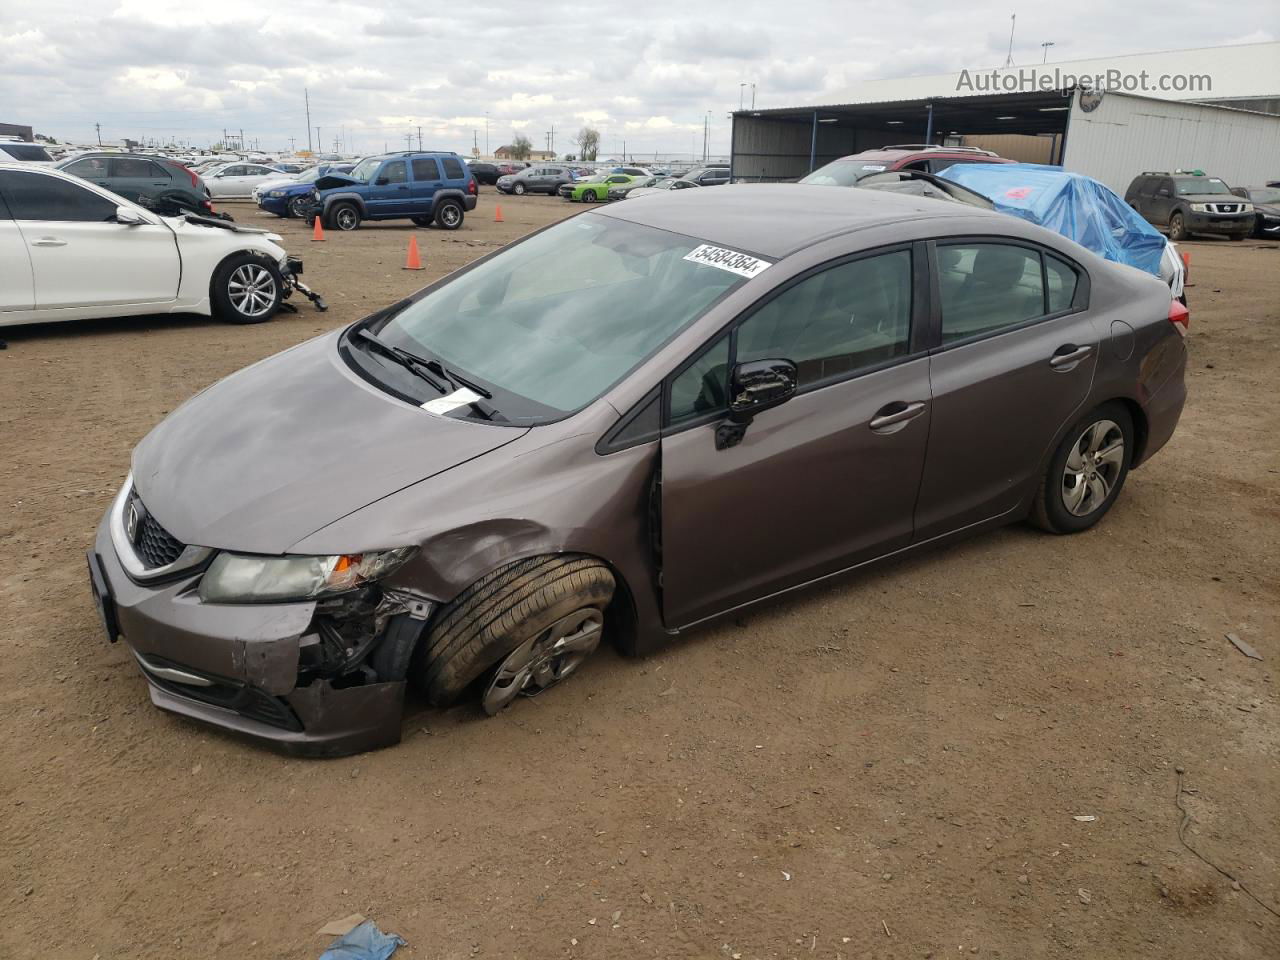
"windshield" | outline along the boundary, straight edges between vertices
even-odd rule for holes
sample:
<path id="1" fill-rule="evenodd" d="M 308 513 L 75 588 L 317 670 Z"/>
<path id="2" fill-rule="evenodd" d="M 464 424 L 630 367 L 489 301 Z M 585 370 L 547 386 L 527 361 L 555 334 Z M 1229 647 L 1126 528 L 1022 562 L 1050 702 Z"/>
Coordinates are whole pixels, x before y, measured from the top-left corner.
<path id="1" fill-rule="evenodd" d="M 721 296 L 745 280 L 729 270 L 683 259 L 701 243 L 697 239 L 597 214 L 586 214 L 558 224 L 484 262 L 396 314 L 377 333 L 384 341 L 421 356 L 438 358 L 452 370 L 491 389 L 493 409 L 507 422 L 527 424 L 554 420 L 588 405 L 695 319 Z M 397 390 L 431 401 L 440 395 L 397 367 L 382 363 L 378 375 Z"/>
<path id="2" fill-rule="evenodd" d="M 1181 196 L 1194 195 L 1230 195 L 1230 191 L 1225 182 L 1217 178 L 1196 177 L 1176 180 L 1176 186 L 1177 194 Z"/>
<path id="3" fill-rule="evenodd" d="M 878 162 L 847 160 L 838 160 L 821 167 L 799 180 L 799 183 L 841 186 L 852 186 L 865 177 L 887 171 L 891 165 L 887 162 Z"/>
<path id="4" fill-rule="evenodd" d="M 346 175 L 356 180 L 367 182 L 382 164 L 382 157 L 370 157 L 362 160 Z"/>
<path id="5" fill-rule="evenodd" d="M 1254 189 L 1248 191 L 1249 197 L 1252 202 L 1262 204 L 1280 204 L 1280 189 Z"/>

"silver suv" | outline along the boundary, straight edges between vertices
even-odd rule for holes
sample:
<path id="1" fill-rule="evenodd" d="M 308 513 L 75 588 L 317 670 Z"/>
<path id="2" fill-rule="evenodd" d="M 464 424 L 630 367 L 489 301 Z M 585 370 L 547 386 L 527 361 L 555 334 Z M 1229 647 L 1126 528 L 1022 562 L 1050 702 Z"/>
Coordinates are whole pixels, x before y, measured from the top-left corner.
<path id="1" fill-rule="evenodd" d="M 528 193 L 544 193 L 555 195 L 562 184 L 574 182 L 575 176 L 568 166 L 548 164 L 531 166 L 513 175 L 504 175 L 497 180 L 496 187 L 500 192 L 521 195 Z"/>

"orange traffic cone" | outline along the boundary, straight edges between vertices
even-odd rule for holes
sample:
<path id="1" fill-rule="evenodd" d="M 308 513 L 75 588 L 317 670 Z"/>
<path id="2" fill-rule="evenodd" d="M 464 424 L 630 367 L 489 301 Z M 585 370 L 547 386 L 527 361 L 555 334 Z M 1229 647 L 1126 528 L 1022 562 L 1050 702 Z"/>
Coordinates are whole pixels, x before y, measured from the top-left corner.
<path id="1" fill-rule="evenodd" d="M 1182 251 L 1181 254 L 1181 258 L 1184 265 L 1184 282 L 1189 281 L 1190 276 L 1191 256 L 1189 252 Z"/>
<path id="2" fill-rule="evenodd" d="M 326 240 L 325 239 L 324 233 L 320 216 L 317 216 L 314 220 L 313 238 L 311 238 L 313 242 Z"/>
<path id="3" fill-rule="evenodd" d="M 420 258 L 416 235 L 411 235 L 409 241 L 406 263 L 403 269 L 410 270 L 420 270 L 424 269 L 422 264 Z"/>
<path id="4" fill-rule="evenodd" d="M 500 205 L 495 205 L 495 211 L 494 222 L 499 223 L 505 222 L 502 214 L 502 210 Z"/>

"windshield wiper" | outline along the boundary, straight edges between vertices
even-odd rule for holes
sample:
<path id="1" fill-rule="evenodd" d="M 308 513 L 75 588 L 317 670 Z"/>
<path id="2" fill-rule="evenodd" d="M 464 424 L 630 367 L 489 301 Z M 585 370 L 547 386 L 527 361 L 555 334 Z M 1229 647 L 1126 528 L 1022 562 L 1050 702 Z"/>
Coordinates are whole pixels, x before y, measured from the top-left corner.
<path id="1" fill-rule="evenodd" d="M 409 351 L 382 340 L 365 327 L 357 331 L 357 336 L 374 346 L 444 394 L 450 392 L 450 388 L 464 387 L 486 399 L 491 399 L 492 395 L 489 391 L 450 371 L 439 360 L 423 358 Z M 491 421 L 507 419 L 491 406 L 476 399 L 467 403 L 481 418 Z M 447 383 L 442 383 L 430 374 L 435 373 L 445 379 Z"/>
<path id="2" fill-rule="evenodd" d="M 442 383 L 428 372 L 431 362 L 399 347 L 382 340 L 367 329 L 356 330 L 356 335 L 366 342 L 375 346 L 386 356 L 394 360 L 443 394 L 449 392 L 448 384 Z"/>
<path id="3" fill-rule="evenodd" d="M 483 387 L 447 368 L 437 358 L 424 361 L 429 369 L 448 380 L 456 387 L 465 387 L 478 394 L 485 399 L 492 399 L 492 393 Z"/>

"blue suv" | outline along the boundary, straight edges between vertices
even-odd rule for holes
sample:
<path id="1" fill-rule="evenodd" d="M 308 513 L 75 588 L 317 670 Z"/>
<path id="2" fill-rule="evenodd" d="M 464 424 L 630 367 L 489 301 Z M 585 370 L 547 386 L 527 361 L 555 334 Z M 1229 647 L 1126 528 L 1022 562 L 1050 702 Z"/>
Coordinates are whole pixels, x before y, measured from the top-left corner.
<path id="1" fill-rule="evenodd" d="M 457 153 L 408 151 L 363 158 L 348 174 L 331 173 L 317 179 L 312 217 L 319 215 L 327 227 L 345 231 L 356 230 L 364 220 L 408 219 L 420 226 L 435 225 L 452 231 L 462 225 L 465 211 L 474 210 L 479 186 Z"/>

